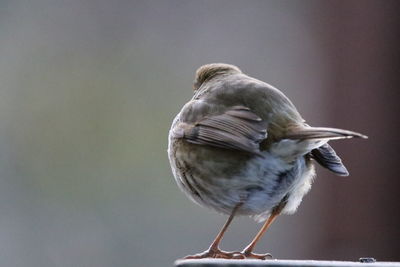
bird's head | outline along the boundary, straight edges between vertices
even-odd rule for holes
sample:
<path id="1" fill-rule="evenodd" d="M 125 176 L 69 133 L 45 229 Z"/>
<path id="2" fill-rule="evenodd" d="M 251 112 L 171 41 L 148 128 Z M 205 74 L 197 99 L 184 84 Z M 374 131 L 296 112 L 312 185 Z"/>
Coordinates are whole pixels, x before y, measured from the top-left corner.
<path id="1" fill-rule="evenodd" d="M 242 71 L 237 67 L 233 65 L 221 63 L 214 63 L 210 64 L 204 65 L 197 69 L 193 86 L 194 90 L 195 90 L 199 89 L 202 84 L 207 81 L 217 76 L 226 74 L 237 73 L 242 73 Z"/>

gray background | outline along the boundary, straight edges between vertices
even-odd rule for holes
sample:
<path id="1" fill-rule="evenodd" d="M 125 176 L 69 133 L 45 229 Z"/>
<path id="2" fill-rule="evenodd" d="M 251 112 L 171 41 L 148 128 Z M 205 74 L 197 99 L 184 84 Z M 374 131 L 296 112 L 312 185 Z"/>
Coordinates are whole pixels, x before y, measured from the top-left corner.
<path id="1" fill-rule="evenodd" d="M 170 266 L 176 258 L 205 250 L 226 218 L 191 203 L 178 189 L 173 180 L 166 154 L 168 130 L 172 119 L 192 94 L 192 82 L 196 68 L 205 63 L 222 62 L 236 64 L 246 73 L 275 85 L 289 96 L 310 125 L 339 127 L 359 131 L 370 136 L 369 140 L 337 141 L 333 145 L 352 173 L 349 178 L 340 178 L 320 168 L 313 188 L 294 216 L 280 216 L 259 244 L 256 251 L 271 252 L 276 258 L 355 260 L 363 256 L 375 257 L 379 260 L 399 260 L 400 219 L 399 214 L 399 141 L 398 137 L 399 1 L 155 1 L 57 0 L 2 0 L 0 7 L 0 265 L 8 266 Z M 240 249 L 248 243 L 261 225 L 247 218 L 238 218 L 222 243 L 223 249 Z"/>

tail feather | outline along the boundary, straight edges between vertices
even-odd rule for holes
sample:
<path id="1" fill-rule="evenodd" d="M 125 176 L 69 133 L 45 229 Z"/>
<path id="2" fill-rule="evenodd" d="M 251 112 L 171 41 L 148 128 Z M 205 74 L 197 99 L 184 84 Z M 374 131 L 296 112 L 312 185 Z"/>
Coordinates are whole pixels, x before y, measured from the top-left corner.
<path id="1" fill-rule="evenodd" d="M 326 168 L 336 174 L 340 176 L 347 176 L 350 174 L 349 173 L 339 157 L 331 146 L 327 143 L 317 148 L 312 150 L 310 154 L 313 159 L 317 162 L 323 167 Z"/>
<path id="2" fill-rule="evenodd" d="M 288 139 L 303 140 L 313 139 L 328 140 L 342 139 L 351 138 L 365 138 L 363 139 L 369 138 L 362 134 L 355 132 L 341 129 L 324 127 L 303 127 L 294 129 L 284 137 Z"/>
<path id="3" fill-rule="evenodd" d="M 353 138 L 368 138 L 364 135 L 356 132 L 341 129 L 321 127 L 315 127 L 303 126 L 290 129 L 290 131 L 286 133 L 282 139 L 271 147 L 271 151 L 276 154 L 289 161 L 293 160 L 298 156 L 307 154 L 314 150 L 319 148 L 331 140 Z M 320 161 L 324 160 L 328 168 L 340 175 L 346 175 L 346 169 L 337 169 L 340 164 L 339 160 L 335 158 L 331 151 L 323 150 L 319 152 L 327 152 L 325 153 L 318 153 L 318 151 L 314 153 L 317 161 L 321 159 Z M 332 156 L 331 160 L 328 156 Z"/>

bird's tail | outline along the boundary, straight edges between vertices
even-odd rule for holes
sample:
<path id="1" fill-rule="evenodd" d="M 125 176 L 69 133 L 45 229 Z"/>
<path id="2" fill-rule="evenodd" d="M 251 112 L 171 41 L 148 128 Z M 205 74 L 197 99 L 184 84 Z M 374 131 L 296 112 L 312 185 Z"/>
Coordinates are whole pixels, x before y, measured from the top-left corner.
<path id="1" fill-rule="evenodd" d="M 299 127 L 291 128 L 284 136 L 280 141 L 273 145 L 271 149 L 273 153 L 281 156 L 287 160 L 291 161 L 297 157 L 303 155 L 307 154 L 314 150 L 319 148 L 324 145 L 330 140 L 343 139 L 353 138 L 353 137 L 366 139 L 368 137 L 364 135 L 353 131 L 334 128 L 320 127 L 301 126 Z"/>
<path id="2" fill-rule="evenodd" d="M 286 136 L 287 139 L 296 140 L 298 151 L 306 152 L 311 151 L 310 156 L 323 167 L 328 169 L 339 176 L 348 176 L 349 173 L 339 157 L 331 146 L 327 143 L 329 140 L 354 138 L 362 138 L 366 140 L 367 136 L 356 132 L 341 129 L 320 127 L 307 127 L 295 129 Z"/>
<path id="3" fill-rule="evenodd" d="M 356 132 L 341 129 L 324 127 L 304 127 L 300 128 L 296 128 L 291 131 L 284 136 L 288 139 L 303 140 L 308 140 L 312 139 L 317 140 L 326 140 L 326 141 L 338 139 L 343 139 L 356 137 L 357 138 L 364 138 L 364 139 L 368 138 L 367 136 Z"/>

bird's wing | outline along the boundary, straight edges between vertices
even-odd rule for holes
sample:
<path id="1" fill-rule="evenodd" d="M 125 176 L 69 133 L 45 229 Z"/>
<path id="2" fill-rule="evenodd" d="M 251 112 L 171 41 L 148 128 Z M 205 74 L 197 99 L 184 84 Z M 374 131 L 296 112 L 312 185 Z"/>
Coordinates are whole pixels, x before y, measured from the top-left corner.
<path id="1" fill-rule="evenodd" d="M 260 151 L 259 146 L 260 142 L 266 138 L 266 127 L 267 123 L 249 109 L 249 108 L 242 106 L 235 106 L 230 108 L 221 114 L 208 116 L 200 120 L 193 124 L 189 124 L 183 123 L 176 126 L 180 129 L 174 129 L 174 138 L 182 138 L 193 144 L 206 145 L 227 149 L 238 150 L 260 155 Z"/>
<path id="2" fill-rule="evenodd" d="M 341 160 L 337 155 L 333 148 L 328 144 L 326 143 L 320 147 L 311 151 L 311 155 L 313 159 L 314 159 L 322 166 L 328 169 L 336 174 L 340 176 L 348 176 L 349 174 L 346 168 L 343 164 Z"/>

